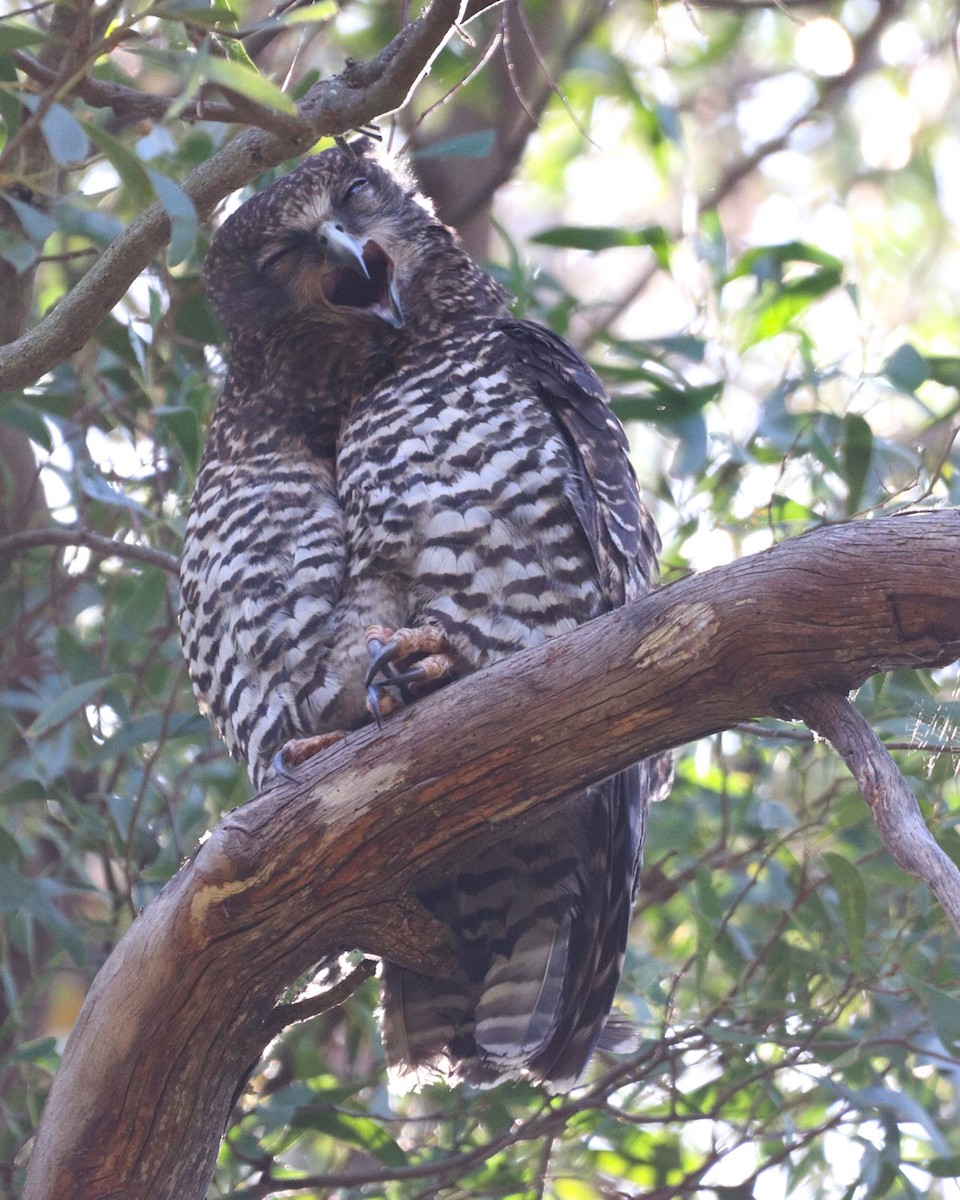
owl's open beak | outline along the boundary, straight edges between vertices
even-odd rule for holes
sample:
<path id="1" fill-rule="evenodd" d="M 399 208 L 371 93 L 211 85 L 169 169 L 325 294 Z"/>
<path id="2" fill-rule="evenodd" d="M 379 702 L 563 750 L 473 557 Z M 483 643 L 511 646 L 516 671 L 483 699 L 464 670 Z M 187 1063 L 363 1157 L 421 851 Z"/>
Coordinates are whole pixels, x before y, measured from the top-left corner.
<path id="1" fill-rule="evenodd" d="M 321 233 L 325 244 L 326 256 L 332 266 L 323 279 L 323 291 L 328 302 L 335 307 L 350 308 L 371 313 L 394 328 L 402 328 L 404 320 L 394 279 L 394 262 L 378 243 L 372 240 L 362 242 L 332 222 L 323 225 Z"/>

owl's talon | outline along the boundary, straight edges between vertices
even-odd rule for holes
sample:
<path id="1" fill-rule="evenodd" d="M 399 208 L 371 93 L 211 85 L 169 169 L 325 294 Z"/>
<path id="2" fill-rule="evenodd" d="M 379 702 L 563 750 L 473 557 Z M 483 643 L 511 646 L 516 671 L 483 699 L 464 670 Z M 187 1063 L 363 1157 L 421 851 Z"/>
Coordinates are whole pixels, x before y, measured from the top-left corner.
<path id="1" fill-rule="evenodd" d="M 405 683 L 436 682 L 453 672 L 452 650 L 443 632 L 435 626 L 393 629 L 386 626 L 371 626 L 367 632 L 367 645 L 371 658 L 365 681 L 368 688 L 381 673 L 390 684 Z M 416 660 L 395 674 L 387 676 L 388 667 L 410 659 Z M 414 657 L 418 655 L 427 656 L 417 661 Z"/>
<path id="2" fill-rule="evenodd" d="M 371 659 L 366 676 L 365 681 L 368 691 L 379 674 L 386 674 L 392 659 L 396 656 L 397 652 L 390 642 L 383 643 L 376 639 L 370 639 L 367 644 L 371 654 Z"/>
<path id="3" fill-rule="evenodd" d="M 381 710 L 380 686 L 373 684 L 366 685 L 367 709 L 373 717 L 379 729 L 382 729 L 383 723 L 383 714 Z"/>
<path id="4" fill-rule="evenodd" d="M 373 626 L 368 629 L 366 640 L 371 659 L 366 676 L 367 707 L 380 727 L 384 718 L 413 699 L 420 687 L 442 681 L 453 673 L 454 662 L 445 636 L 437 627 L 427 626 L 409 629 L 396 629 L 385 626 Z M 400 690 L 399 700 L 386 690 L 395 687 Z"/>

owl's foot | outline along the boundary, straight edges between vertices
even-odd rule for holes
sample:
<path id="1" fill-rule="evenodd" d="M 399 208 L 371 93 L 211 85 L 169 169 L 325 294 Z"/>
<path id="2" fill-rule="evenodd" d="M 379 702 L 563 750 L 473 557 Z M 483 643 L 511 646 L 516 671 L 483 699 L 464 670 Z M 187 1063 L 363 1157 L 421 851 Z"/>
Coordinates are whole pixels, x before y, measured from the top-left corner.
<path id="1" fill-rule="evenodd" d="M 372 626 L 367 630 L 366 641 L 371 660 L 366 677 L 367 707 L 378 723 L 423 690 L 450 677 L 454 666 L 451 647 L 442 631 L 433 626 L 394 629 L 386 626 Z M 396 686 L 400 692 L 399 700 L 385 690 Z"/>
<path id="2" fill-rule="evenodd" d="M 272 764 L 273 771 L 288 778 L 294 778 L 293 772 L 307 760 L 345 737 L 347 731 L 342 730 L 298 739 L 292 739 L 285 743 L 274 757 Z"/>

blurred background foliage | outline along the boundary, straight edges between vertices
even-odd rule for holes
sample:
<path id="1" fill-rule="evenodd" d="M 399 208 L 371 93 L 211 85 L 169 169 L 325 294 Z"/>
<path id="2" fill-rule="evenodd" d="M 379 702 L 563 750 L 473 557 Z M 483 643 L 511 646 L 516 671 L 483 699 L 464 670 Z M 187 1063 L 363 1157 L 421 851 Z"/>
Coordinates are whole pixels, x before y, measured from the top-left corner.
<path id="1" fill-rule="evenodd" d="M 822 5 L 741 0 L 682 3 L 510 0 L 471 19 L 381 135 L 410 156 L 440 211 L 516 297 L 517 310 L 574 340 L 600 372 L 629 431 L 641 480 L 664 535 L 664 579 L 727 561 L 820 524 L 911 505 L 960 505 L 960 297 L 960 118 L 955 9 L 941 0 L 846 0 Z M 172 244 L 99 324 L 95 338 L 24 392 L 0 394 L 0 1195 L 15 1195 L 48 1085 L 87 985 L 123 931 L 225 811 L 248 797 L 248 784 L 196 710 L 176 639 L 176 564 L 192 482 L 222 368 L 222 337 L 198 285 L 209 234 L 178 184 L 239 130 L 216 113 L 234 91 L 278 114 L 313 81 L 382 49 L 408 16 L 406 3 L 182 1 L 0 2 L 0 340 L 10 341 L 54 306 L 116 235 L 156 197 L 171 216 Z M 644 1035 L 633 1057 L 596 1062 L 583 1088 L 561 1099 L 513 1084 L 479 1094 L 435 1088 L 413 1098 L 388 1095 L 375 1021 L 376 981 L 367 981 L 343 1007 L 290 1030 L 272 1045 L 234 1111 L 210 1194 L 217 1197 L 314 1196 L 834 1198 L 960 1196 L 960 947 L 932 897 L 890 862 L 843 767 L 799 727 L 769 721 L 681 749 L 674 795 L 653 813 L 642 893 L 618 1003 Z M 911 671 L 870 680 L 857 702 L 894 750 L 941 845 L 960 862 L 957 673 Z"/>

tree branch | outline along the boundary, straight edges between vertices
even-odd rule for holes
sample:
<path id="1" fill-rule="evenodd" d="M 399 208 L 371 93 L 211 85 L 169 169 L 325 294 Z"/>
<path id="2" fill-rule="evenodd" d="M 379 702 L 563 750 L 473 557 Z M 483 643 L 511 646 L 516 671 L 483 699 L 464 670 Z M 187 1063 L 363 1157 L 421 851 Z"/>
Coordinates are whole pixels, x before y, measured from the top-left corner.
<path id="1" fill-rule="evenodd" d="M 133 120 L 151 119 L 162 120 L 174 103 L 176 98 L 147 93 L 126 85 L 84 76 L 69 90 L 92 107 L 110 109 L 116 116 Z M 201 120 L 219 122 L 230 122 L 238 120 L 237 112 L 228 104 L 205 101 L 190 103 L 177 113 L 180 120 L 187 122 Z M 58 72 L 24 51 L 15 51 L 10 55 L 15 66 L 31 79 L 45 86 L 54 85 L 58 79 Z"/>
<path id="2" fill-rule="evenodd" d="M 440 974 L 451 959 L 443 928 L 417 906 L 413 889 L 476 844 L 505 835 L 572 792 L 642 757 L 758 716 L 780 715 L 803 693 L 818 689 L 844 693 L 881 669 L 949 663 L 960 654 L 960 509 L 857 522 L 818 531 L 725 567 L 674 583 L 649 597 L 422 699 L 385 724 L 356 731 L 302 768 L 296 781 L 283 781 L 229 815 L 124 936 L 93 984 L 68 1044 L 36 1138 L 24 1200 L 174 1200 L 203 1197 L 237 1084 L 272 1034 L 277 999 L 286 987 L 325 956 L 353 947 Z"/>
<path id="3" fill-rule="evenodd" d="M 460 15 L 462 0 L 435 0 L 417 20 L 406 26 L 377 57 L 366 63 L 349 62 L 341 75 L 315 83 L 299 106 L 303 133 L 287 137 L 254 129 L 244 132 L 191 172 L 181 187 L 194 204 L 201 222 L 207 220 L 220 200 L 266 170 L 307 150 L 318 138 L 358 128 L 401 106 L 452 30 Z M 0 351 L 0 392 L 29 385 L 85 344 L 104 315 L 121 300 L 128 287 L 170 237 L 169 220 L 161 204 L 155 203 L 131 223 L 115 240 L 66 297 L 36 327 Z"/>
<path id="4" fill-rule="evenodd" d="M 114 556 L 151 565 L 177 577 L 179 571 L 179 559 L 174 555 L 150 547 L 117 540 L 86 529 L 74 527 L 48 527 L 23 531 L 0 538 L 0 560 L 34 547 L 43 546 L 84 547 L 101 556 Z"/>
<path id="5" fill-rule="evenodd" d="M 845 695 L 817 691 L 793 698 L 788 707 L 815 732 L 830 742 L 849 768 L 869 808 L 886 847 L 901 868 L 926 882 L 936 896 L 960 936 L 960 871 L 935 841 L 925 824 L 916 799 L 888 751 L 862 715 Z"/>
<path id="6" fill-rule="evenodd" d="M 375 959 L 365 958 L 343 978 L 333 985 L 316 995 L 287 1004 L 277 1006 L 273 1013 L 273 1029 L 277 1035 L 290 1025 L 306 1020 L 326 1012 L 344 1003 L 357 989 L 365 981 L 376 973 L 378 964 Z"/>

